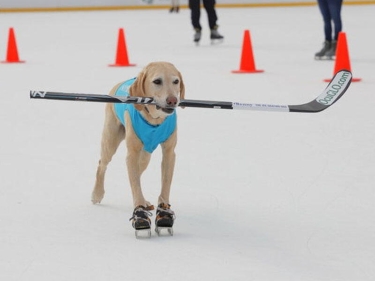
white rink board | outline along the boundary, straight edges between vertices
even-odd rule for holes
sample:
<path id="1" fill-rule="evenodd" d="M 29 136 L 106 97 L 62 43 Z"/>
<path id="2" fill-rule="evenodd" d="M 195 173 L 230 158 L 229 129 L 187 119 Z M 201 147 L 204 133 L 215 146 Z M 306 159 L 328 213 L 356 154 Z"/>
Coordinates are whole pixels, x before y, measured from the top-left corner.
<path id="1" fill-rule="evenodd" d="M 97 0 L 57 0 L 53 1 L 47 0 L 37 0 L 33 1 L 27 0 L 3 0 L 0 8 L 52 8 L 75 7 L 103 7 L 101 6 L 109 7 L 113 6 L 114 7 L 119 6 L 123 7 L 128 6 L 139 6 L 162 5 L 168 5 L 172 2 L 169 0 L 153 0 L 151 4 L 147 4 L 148 1 L 136 0 L 111 0 L 107 1 Z M 276 3 L 310 3 L 314 1 L 308 0 L 290 0 L 286 1 L 274 0 L 219 0 L 216 4 L 253 4 Z M 180 5 L 187 5 L 188 1 L 186 0 L 180 0 Z"/>

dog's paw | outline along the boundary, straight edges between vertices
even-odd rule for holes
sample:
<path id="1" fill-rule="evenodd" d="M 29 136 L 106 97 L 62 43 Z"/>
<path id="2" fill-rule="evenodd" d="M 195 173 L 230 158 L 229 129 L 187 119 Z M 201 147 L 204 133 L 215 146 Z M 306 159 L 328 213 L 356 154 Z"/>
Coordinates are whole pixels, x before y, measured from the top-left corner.
<path id="1" fill-rule="evenodd" d="M 148 201 L 146 201 L 146 205 L 148 210 L 154 210 L 154 205 L 153 205 Z"/>
<path id="2" fill-rule="evenodd" d="M 100 204 L 104 196 L 104 192 L 100 194 L 96 193 L 98 192 L 93 192 L 91 198 L 92 203 L 95 204 Z"/>

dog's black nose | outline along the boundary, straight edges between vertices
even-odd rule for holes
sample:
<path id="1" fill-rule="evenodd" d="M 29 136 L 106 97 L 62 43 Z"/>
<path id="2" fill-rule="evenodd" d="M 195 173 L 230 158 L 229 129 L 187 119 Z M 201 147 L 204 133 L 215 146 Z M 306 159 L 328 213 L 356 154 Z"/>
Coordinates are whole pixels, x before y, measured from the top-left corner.
<path id="1" fill-rule="evenodd" d="M 169 96 L 166 100 L 167 105 L 172 107 L 173 105 L 173 107 L 176 106 L 178 101 L 176 97 L 172 96 Z"/>

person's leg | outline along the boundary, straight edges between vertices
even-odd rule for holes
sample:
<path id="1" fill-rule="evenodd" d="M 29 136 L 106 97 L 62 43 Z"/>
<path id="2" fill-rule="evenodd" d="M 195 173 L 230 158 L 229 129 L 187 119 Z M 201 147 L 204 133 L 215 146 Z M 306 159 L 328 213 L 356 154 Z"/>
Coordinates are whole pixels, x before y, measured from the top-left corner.
<path id="1" fill-rule="evenodd" d="M 216 1 L 214 0 L 203 0 L 203 5 L 207 13 L 209 26 L 211 31 L 210 34 L 210 36 L 211 40 L 215 40 L 217 39 L 222 40 L 224 37 L 218 32 L 218 28 L 217 21 L 218 19 L 215 8 Z"/>
<path id="2" fill-rule="evenodd" d="M 331 20 L 333 21 L 334 26 L 333 41 L 332 39 L 330 50 L 326 52 L 325 56 L 329 59 L 334 59 L 336 55 L 337 42 L 339 33 L 342 29 L 341 12 L 342 0 L 330 0 L 328 4 L 329 10 L 331 16 Z"/>
<path id="3" fill-rule="evenodd" d="M 331 16 L 329 6 L 329 2 L 332 1 L 337 1 L 335 0 L 318 0 L 318 5 L 322 15 L 324 23 L 324 30 L 325 40 L 329 42 L 332 41 L 332 33 Z"/>
<path id="4" fill-rule="evenodd" d="M 209 26 L 211 30 L 217 28 L 217 20 L 218 20 L 215 8 L 216 1 L 214 0 L 203 0 L 203 5 L 207 13 Z"/>
<path id="5" fill-rule="evenodd" d="M 200 0 L 189 0 L 189 7 L 191 11 L 191 22 L 195 30 L 201 30 L 202 28 L 200 24 Z"/>
<path id="6" fill-rule="evenodd" d="M 334 28 L 333 39 L 337 41 L 339 32 L 341 32 L 342 28 L 341 11 L 342 4 L 343 0 L 329 0 L 328 3 L 329 12 L 331 16 L 331 18 L 334 24 Z"/>

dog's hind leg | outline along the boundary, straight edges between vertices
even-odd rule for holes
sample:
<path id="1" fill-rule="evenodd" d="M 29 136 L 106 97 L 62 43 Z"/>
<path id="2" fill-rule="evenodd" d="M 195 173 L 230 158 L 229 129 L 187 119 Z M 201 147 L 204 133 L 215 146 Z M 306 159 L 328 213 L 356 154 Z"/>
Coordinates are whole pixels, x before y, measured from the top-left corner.
<path id="1" fill-rule="evenodd" d="M 96 180 L 94 188 L 92 194 L 91 201 L 95 204 L 100 203 L 104 196 L 105 191 L 104 188 L 104 180 L 107 167 L 122 140 L 126 139 L 125 138 L 125 129 L 123 125 L 118 121 L 113 111 L 113 105 L 109 104 L 106 107 L 106 111 L 101 143 L 101 155 L 98 166 L 96 174 Z"/>

